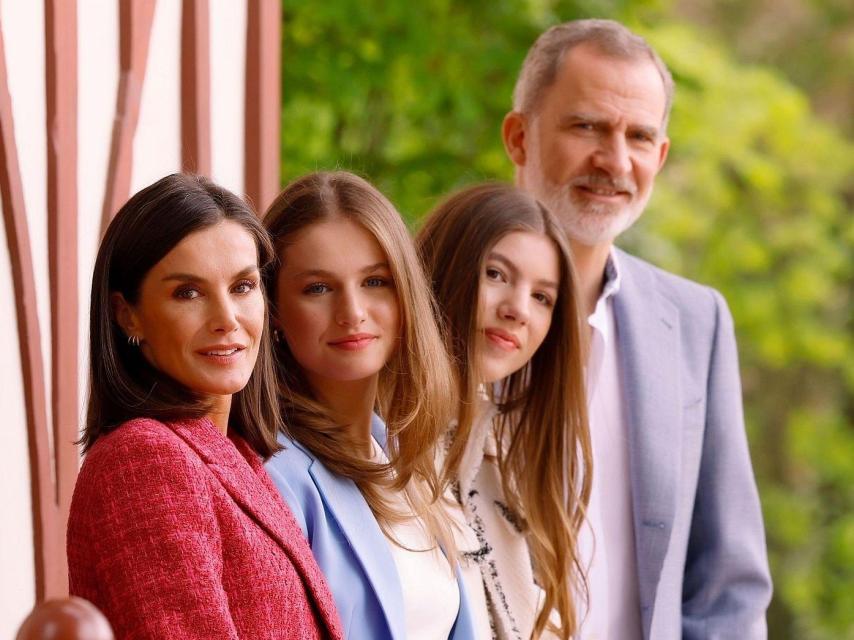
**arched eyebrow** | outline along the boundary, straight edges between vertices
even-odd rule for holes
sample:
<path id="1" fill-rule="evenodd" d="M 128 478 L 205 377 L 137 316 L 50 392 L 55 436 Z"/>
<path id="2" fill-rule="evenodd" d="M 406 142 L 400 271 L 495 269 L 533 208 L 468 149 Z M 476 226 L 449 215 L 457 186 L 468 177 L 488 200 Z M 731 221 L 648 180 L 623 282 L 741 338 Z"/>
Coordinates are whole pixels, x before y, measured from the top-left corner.
<path id="1" fill-rule="evenodd" d="M 198 275 L 190 273 L 175 272 L 175 273 L 168 274 L 162 278 L 162 282 L 172 281 L 185 282 L 190 282 L 207 283 L 206 279 Z M 250 265 L 235 274 L 231 278 L 232 280 L 236 280 L 257 274 L 259 270 L 257 265 Z"/>
<path id="2" fill-rule="evenodd" d="M 311 277 L 332 278 L 336 277 L 336 274 L 327 270 L 319 269 L 308 269 L 294 274 L 290 277 L 297 278 Z M 365 274 L 384 269 L 389 271 L 389 266 L 387 262 L 383 261 L 366 266 L 360 269 L 358 273 Z"/>
<path id="3" fill-rule="evenodd" d="M 385 269 L 386 270 L 390 270 L 389 264 L 385 260 L 365 267 L 360 271 L 363 273 L 369 273 L 371 272 Z"/>
<path id="4" fill-rule="evenodd" d="M 499 252 L 493 251 L 487 255 L 486 259 L 489 261 L 495 261 L 501 263 L 514 277 L 518 277 L 519 271 L 514 262 Z M 559 288 L 559 284 L 553 281 L 544 279 L 540 279 L 535 282 L 536 285 L 545 288 L 549 288 L 557 291 Z"/>

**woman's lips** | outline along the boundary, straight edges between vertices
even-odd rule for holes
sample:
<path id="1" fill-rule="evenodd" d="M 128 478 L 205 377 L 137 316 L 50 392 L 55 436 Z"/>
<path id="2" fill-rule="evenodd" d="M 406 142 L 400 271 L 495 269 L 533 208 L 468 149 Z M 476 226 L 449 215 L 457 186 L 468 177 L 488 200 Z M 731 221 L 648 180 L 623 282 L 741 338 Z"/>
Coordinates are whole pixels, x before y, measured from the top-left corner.
<path id="1" fill-rule="evenodd" d="M 520 344 L 518 338 L 509 332 L 500 329 L 492 328 L 487 328 L 484 332 L 487 339 L 492 343 L 501 349 L 510 352 L 514 351 L 520 348 Z"/>
<path id="2" fill-rule="evenodd" d="M 362 333 L 364 334 L 356 334 L 332 341 L 327 342 L 329 345 L 337 349 L 348 351 L 356 351 L 361 350 L 371 345 L 378 337 L 375 335 Z"/>
<path id="3" fill-rule="evenodd" d="M 242 345 L 226 345 L 203 348 L 196 352 L 206 360 L 206 361 L 221 365 L 228 365 L 232 364 L 242 357 L 246 347 Z"/>

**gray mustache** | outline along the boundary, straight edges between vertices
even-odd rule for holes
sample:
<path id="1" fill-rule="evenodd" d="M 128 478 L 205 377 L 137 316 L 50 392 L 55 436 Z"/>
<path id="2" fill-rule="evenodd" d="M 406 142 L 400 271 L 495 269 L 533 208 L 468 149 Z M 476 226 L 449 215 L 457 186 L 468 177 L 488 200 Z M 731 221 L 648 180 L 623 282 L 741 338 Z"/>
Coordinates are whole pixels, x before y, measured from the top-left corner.
<path id="1" fill-rule="evenodd" d="M 612 190 L 626 192 L 634 196 L 636 190 L 636 186 L 633 181 L 626 179 L 613 179 L 609 177 L 596 174 L 590 174 L 592 175 L 580 176 L 572 180 L 571 186 L 576 187 L 599 188 L 607 188 Z"/>

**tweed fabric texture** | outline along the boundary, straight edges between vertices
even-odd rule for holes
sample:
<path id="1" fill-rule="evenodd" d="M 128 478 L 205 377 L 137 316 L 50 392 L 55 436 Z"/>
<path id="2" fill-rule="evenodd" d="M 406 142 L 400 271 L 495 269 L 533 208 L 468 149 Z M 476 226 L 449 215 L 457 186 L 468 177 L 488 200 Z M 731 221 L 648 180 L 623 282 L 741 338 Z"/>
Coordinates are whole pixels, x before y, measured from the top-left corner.
<path id="1" fill-rule="evenodd" d="M 135 418 L 99 439 L 86 457 L 75 488 L 69 520 L 67 542 L 70 593 L 91 601 L 106 614 L 118 638 L 221 639 L 306 639 L 343 637 L 331 594 L 294 517 L 279 497 L 256 453 L 239 436 L 225 437 L 206 419 L 169 423 Z"/>

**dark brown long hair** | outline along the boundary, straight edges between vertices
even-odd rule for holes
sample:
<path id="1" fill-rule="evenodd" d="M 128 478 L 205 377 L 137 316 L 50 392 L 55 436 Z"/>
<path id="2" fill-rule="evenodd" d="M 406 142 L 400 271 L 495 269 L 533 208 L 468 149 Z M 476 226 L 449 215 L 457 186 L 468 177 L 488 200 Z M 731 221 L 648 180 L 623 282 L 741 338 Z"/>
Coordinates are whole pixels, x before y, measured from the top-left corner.
<path id="1" fill-rule="evenodd" d="M 135 194 L 119 211 L 107 229 L 96 258 L 92 286 L 90 314 L 90 373 L 87 417 L 81 441 L 86 452 L 99 437 L 134 417 L 149 417 L 161 420 L 172 420 L 201 417 L 211 409 L 211 402 L 152 366 L 136 347 L 130 346 L 114 315 L 111 295 L 119 292 L 130 305 L 137 303 L 142 281 L 148 272 L 186 236 L 226 220 L 240 224 L 254 239 L 258 254 L 258 264 L 263 277 L 275 257 L 269 237 L 251 207 L 238 196 L 200 176 L 173 174 L 163 178 Z M 265 326 L 255 367 L 246 387 L 234 394 L 228 426 L 244 438 L 261 456 L 268 457 L 279 449 L 275 436 L 280 422 L 269 333 Z"/>
<path id="2" fill-rule="evenodd" d="M 370 183 L 351 173 L 341 171 L 311 173 L 289 184 L 268 209 L 264 221 L 280 258 L 297 233 L 314 224 L 332 219 L 346 219 L 357 223 L 372 234 L 386 254 L 398 298 L 401 323 L 401 342 L 379 376 L 376 407 L 388 427 L 388 466 L 375 464 L 356 453 L 360 450 L 349 429 L 318 400 L 304 372 L 284 339 L 277 342 L 276 351 L 285 433 L 308 448 L 321 462 L 336 474 L 352 479 L 358 486 L 381 525 L 398 520 L 399 514 L 385 502 L 383 486 L 402 491 L 414 477 L 416 486 L 430 489 L 422 499 L 417 495 L 408 495 L 416 512 L 446 549 L 454 547 L 448 528 L 435 504 L 441 492 L 435 468 L 435 449 L 452 414 L 454 385 L 451 366 L 434 315 L 435 310 L 428 283 L 405 224 L 392 204 Z M 266 282 L 271 296 L 271 317 L 288 312 L 275 307 L 277 271 L 269 271 Z"/>
<path id="3" fill-rule="evenodd" d="M 444 478 L 451 482 L 456 476 L 476 416 L 477 388 L 481 380 L 477 370 L 476 338 L 479 286 L 487 254 L 504 235 L 518 230 L 542 234 L 551 240 L 560 257 L 560 283 L 551 323 L 542 345 L 524 367 L 490 389 L 499 410 L 495 423 L 499 446 L 499 465 L 505 497 L 523 524 L 536 576 L 545 593 L 544 605 L 536 618 L 534 636 L 539 637 L 549 624 L 549 615 L 554 608 L 560 615 L 559 637 L 570 638 L 577 629 L 578 621 L 572 600 L 573 588 L 586 589 L 586 582 L 576 546 L 590 492 L 591 453 L 583 375 L 584 346 L 576 284 L 567 240 L 554 217 L 537 200 L 508 184 L 484 184 L 462 190 L 443 201 L 428 217 L 415 240 L 430 276 L 459 380 L 458 425 L 445 462 Z"/>

